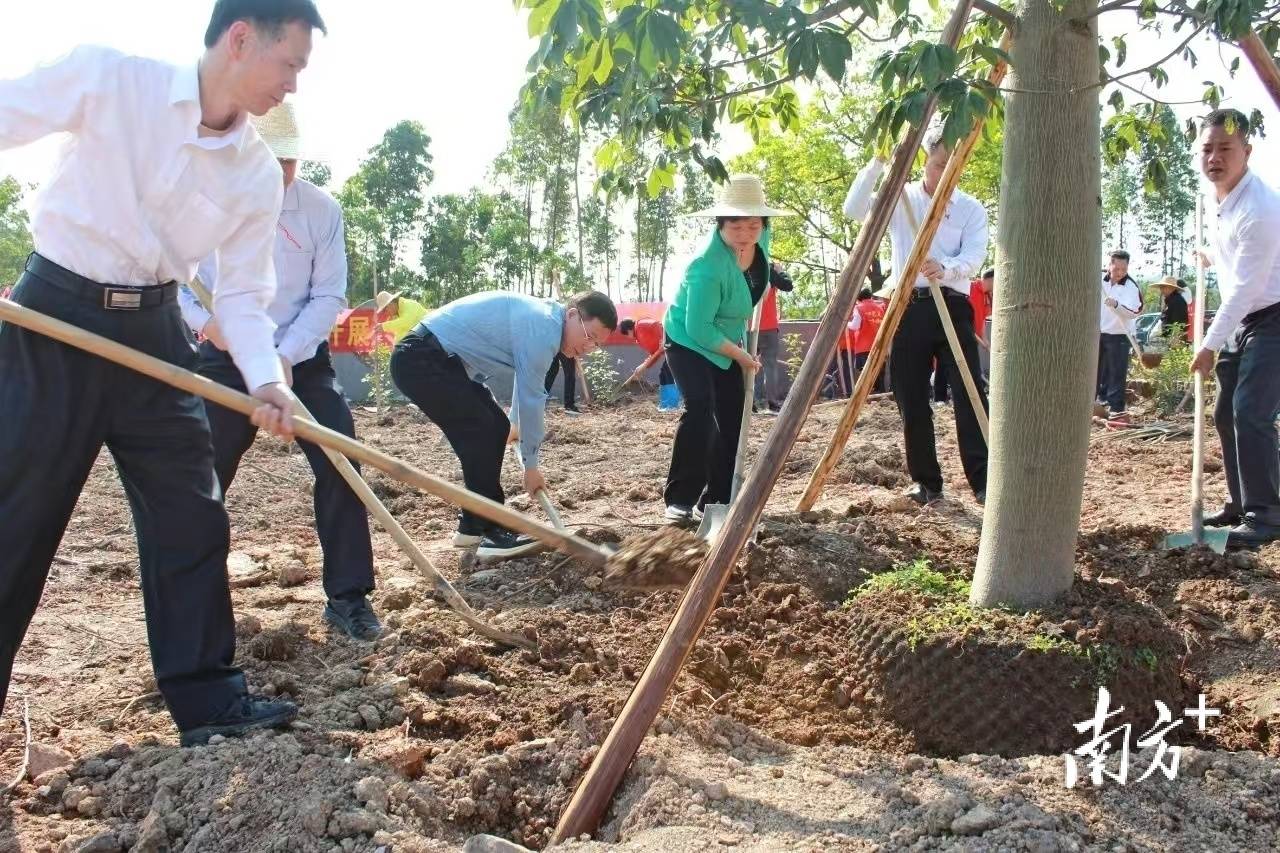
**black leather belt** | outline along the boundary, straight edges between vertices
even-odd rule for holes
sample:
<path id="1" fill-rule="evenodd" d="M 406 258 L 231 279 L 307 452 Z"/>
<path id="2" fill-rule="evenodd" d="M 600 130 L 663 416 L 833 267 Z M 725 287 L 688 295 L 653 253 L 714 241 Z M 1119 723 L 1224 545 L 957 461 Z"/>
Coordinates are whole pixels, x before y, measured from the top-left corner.
<path id="1" fill-rule="evenodd" d="M 175 282 L 149 286 L 115 285 L 103 284 L 79 275 L 33 252 L 26 262 L 26 271 L 46 283 L 84 301 L 93 303 L 105 310 L 134 311 L 161 306 L 176 299 L 177 286 Z"/>

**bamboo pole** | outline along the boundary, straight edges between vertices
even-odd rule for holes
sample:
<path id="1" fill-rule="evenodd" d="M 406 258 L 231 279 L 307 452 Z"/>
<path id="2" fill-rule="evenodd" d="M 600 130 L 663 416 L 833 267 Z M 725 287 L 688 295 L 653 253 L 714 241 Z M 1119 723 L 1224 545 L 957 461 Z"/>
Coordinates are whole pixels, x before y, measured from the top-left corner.
<path id="1" fill-rule="evenodd" d="M 940 286 L 931 279 L 928 286 L 937 310 L 955 362 L 986 444 L 990 444 L 988 413 L 983 403 L 972 372 L 966 360 Z"/>
<path id="2" fill-rule="evenodd" d="M 812 509 L 851 435 L 869 394 L 873 380 L 879 373 L 886 359 L 895 333 L 908 304 L 909 293 L 925 260 L 952 193 L 959 182 L 960 174 L 972 153 L 981 133 L 981 119 L 952 153 L 945 171 L 933 195 L 925 218 L 892 296 L 854 393 L 849 400 L 841 419 L 798 504 L 800 512 Z M 1000 62 L 992 70 L 988 79 L 997 86 L 1007 73 L 1007 63 Z M 1011 43 L 1008 33 L 1001 42 L 1001 49 L 1007 51 Z"/>
<path id="3" fill-rule="evenodd" d="M 322 452 L 381 527 L 389 533 L 402 550 L 433 585 L 435 590 L 464 623 L 481 635 L 505 645 L 535 650 L 537 646 L 525 636 L 503 630 L 481 619 L 452 585 L 436 568 L 376 495 L 347 457 L 327 447 L 322 447 Z M 197 276 L 187 286 L 211 315 L 213 310 L 212 295 Z M 318 423 L 300 399 L 295 399 L 297 414 L 305 420 Z"/>
<path id="4" fill-rule="evenodd" d="M 770 493 L 801 430 L 871 262 L 878 249 L 936 103 L 936 96 L 927 98 L 918 125 L 909 128 L 894 157 L 893 166 L 841 274 L 839 285 L 828 305 L 794 383 L 743 488 L 741 498 L 731 506 L 721 534 L 711 546 L 709 555 L 692 580 L 658 647 L 558 823 L 550 843 L 559 843 L 595 831 L 618 785 L 718 601 L 740 553 L 755 528 Z M 959 0 L 940 41 L 953 47 L 958 43 L 973 0 Z"/>
<path id="5" fill-rule="evenodd" d="M 584 560 L 595 566 L 605 566 L 610 556 L 608 550 L 531 518 L 446 480 L 434 476 L 345 435 L 305 419 L 295 419 L 295 436 L 332 450 L 382 471 L 392 477 L 496 523 L 529 535 L 567 554 Z M 194 373 L 101 336 L 19 305 L 7 299 L 0 299 L 0 320 L 47 336 L 139 372 L 154 379 L 249 416 L 262 404 L 259 400 Z"/>
<path id="6" fill-rule="evenodd" d="M 1253 67 L 1264 87 L 1270 95 L 1276 107 L 1280 109 L 1280 68 L 1260 38 L 1255 31 L 1251 30 L 1238 41 L 1240 48 Z"/>

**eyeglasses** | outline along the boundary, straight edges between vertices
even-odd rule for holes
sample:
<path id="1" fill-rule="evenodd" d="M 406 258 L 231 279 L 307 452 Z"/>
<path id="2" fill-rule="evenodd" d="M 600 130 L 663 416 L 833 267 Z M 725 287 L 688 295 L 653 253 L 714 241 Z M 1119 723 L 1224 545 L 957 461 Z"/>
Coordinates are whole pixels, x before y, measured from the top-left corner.
<path id="1" fill-rule="evenodd" d="M 598 340 L 588 331 L 582 319 L 582 316 L 580 312 L 575 312 L 584 336 L 589 342 L 593 348 L 602 348 L 604 345 L 604 341 Z"/>

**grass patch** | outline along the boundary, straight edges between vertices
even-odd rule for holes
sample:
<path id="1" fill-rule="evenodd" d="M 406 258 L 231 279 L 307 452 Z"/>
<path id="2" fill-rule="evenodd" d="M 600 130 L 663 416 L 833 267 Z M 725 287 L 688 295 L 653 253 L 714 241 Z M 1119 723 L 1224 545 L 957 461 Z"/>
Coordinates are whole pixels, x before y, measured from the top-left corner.
<path id="1" fill-rule="evenodd" d="M 1154 651 L 1146 647 L 1142 647 L 1133 651 L 1133 659 L 1136 664 L 1145 668 L 1154 673 L 1157 669 L 1158 663 L 1158 658 Z"/>
<path id="2" fill-rule="evenodd" d="M 910 564 L 873 576 L 851 591 L 849 599 L 853 600 L 870 593 L 888 591 L 915 593 L 937 599 L 967 601 L 971 590 L 971 582 L 961 578 L 953 578 L 933 569 L 927 559 L 919 558 Z"/>
<path id="3" fill-rule="evenodd" d="M 937 607 L 920 616 L 911 618 L 907 624 L 908 646 L 913 653 L 920 643 L 942 633 L 958 633 L 965 636 L 995 627 L 988 611 L 972 607 L 967 601 L 944 601 Z"/>

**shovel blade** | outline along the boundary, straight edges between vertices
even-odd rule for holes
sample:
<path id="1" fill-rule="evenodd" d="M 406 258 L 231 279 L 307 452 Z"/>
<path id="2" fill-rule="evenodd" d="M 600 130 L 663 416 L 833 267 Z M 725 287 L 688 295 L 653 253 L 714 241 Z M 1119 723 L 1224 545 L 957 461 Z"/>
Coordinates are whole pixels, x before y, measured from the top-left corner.
<path id="1" fill-rule="evenodd" d="M 712 543 L 718 538 L 720 532 L 723 527 L 729 511 L 729 505 L 723 504 L 705 504 L 703 516 L 696 534 L 702 540 Z"/>
<path id="2" fill-rule="evenodd" d="M 1201 541 L 1197 543 L 1194 534 L 1189 531 L 1167 535 L 1161 546 L 1166 549 L 1173 549 L 1189 547 L 1198 544 L 1202 544 L 1219 554 L 1225 553 L 1229 530 L 1222 528 L 1206 528 L 1203 532 Z"/>

